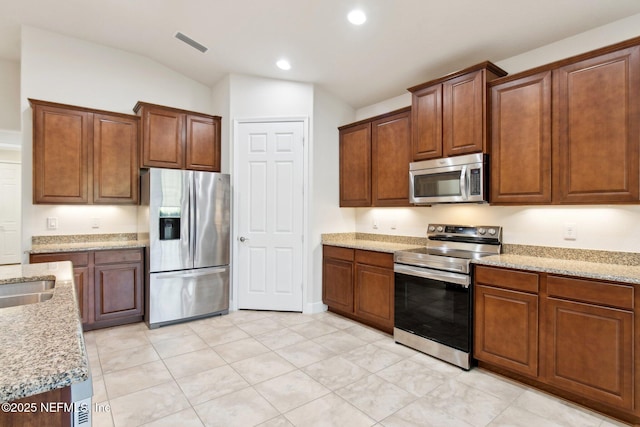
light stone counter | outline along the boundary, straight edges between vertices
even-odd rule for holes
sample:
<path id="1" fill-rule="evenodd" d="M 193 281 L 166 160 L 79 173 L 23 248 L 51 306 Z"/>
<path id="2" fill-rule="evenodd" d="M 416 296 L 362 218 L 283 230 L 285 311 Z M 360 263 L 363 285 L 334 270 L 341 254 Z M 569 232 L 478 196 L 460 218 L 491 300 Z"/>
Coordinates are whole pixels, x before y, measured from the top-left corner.
<path id="1" fill-rule="evenodd" d="M 391 253 L 402 250 L 408 250 L 426 246 L 426 238 L 370 234 L 362 233 L 338 233 L 334 234 L 322 234 L 322 244 L 327 245 L 357 249 Z"/>
<path id="2" fill-rule="evenodd" d="M 56 281 L 52 299 L 44 302 L 0 309 L 0 402 L 6 402 L 64 387 L 87 380 L 90 376 L 88 360 L 84 342 L 73 280 L 73 270 L 70 262 L 49 263 L 6 266 L 0 267 L 0 285 L 25 281 L 54 279 Z"/>
<path id="3" fill-rule="evenodd" d="M 511 254 L 503 254 L 485 257 L 472 261 L 474 264 L 526 270 L 581 277 L 621 282 L 635 284 L 640 284 L 640 266 L 632 265 L 615 264 L 604 262 L 592 262 L 543 257 Z"/>
<path id="4" fill-rule="evenodd" d="M 27 253 L 36 254 L 62 252 L 73 252 L 98 250 L 141 248 L 147 246 L 147 241 L 143 240 L 138 240 L 136 233 L 119 233 L 115 234 L 77 235 L 41 236 L 32 236 L 32 248 Z"/>

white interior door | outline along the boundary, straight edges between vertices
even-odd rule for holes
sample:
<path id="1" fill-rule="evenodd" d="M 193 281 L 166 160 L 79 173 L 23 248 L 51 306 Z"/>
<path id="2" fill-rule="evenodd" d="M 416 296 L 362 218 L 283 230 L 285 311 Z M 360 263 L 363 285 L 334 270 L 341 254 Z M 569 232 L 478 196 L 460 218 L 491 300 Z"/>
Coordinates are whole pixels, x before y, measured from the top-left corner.
<path id="1" fill-rule="evenodd" d="M 302 311 L 303 247 L 303 221 L 304 157 L 303 144 L 304 122 L 299 121 L 265 122 L 238 123 L 236 140 L 237 168 L 235 174 L 237 195 L 238 221 L 238 257 L 235 268 L 238 278 L 238 308 L 289 311 Z"/>
<path id="2" fill-rule="evenodd" d="M 10 163 L 0 162 L 0 200 L 3 200 L 0 204 L 0 264 L 13 264 L 21 262 L 20 251 L 20 224 L 21 188 L 20 183 L 21 165 L 17 163 Z"/>

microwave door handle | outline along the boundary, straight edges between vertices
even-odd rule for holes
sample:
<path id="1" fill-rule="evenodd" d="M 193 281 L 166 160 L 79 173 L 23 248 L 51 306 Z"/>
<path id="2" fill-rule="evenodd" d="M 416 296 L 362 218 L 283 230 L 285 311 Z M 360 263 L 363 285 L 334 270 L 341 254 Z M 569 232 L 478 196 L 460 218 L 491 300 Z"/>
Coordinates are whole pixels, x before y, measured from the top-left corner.
<path id="1" fill-rule="evenodd" d="M 468 190 L 467 192 L 469 176 L 468 175 L 468 170 L 467 165 L 463 165 L 460 176 L 460 188 L 461 196 L 463 200 L 467 200 L 468 198 Z"/>

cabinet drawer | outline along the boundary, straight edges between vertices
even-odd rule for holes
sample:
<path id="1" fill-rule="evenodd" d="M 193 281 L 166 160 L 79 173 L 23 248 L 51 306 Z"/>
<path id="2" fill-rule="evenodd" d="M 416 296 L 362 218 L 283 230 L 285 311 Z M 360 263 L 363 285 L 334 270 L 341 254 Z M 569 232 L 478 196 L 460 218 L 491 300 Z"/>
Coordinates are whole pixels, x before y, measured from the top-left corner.
<path id="1" fill-rule="evenodd" d="M 89 252 L 63 252 L 59 253 L 35 254 L 30 255 L 30 262 L 33 263 L 55 262 L 64 261 L 71 261 L 74 267 L 85 266 L 89 265 Z"/>
<path id="2" fill-rule="evenodd" d="M 589 303 L 614 307 L 633 311 L 634 291 L 633 286 L 629 286 L 595 281 L 584 279 L 579 279 L 549 275 L 547 279 L 547 288 L 548 296 L 567 299 Z"/>
<path id="3" fill-rule="evenodd" d="M 393 255 L 388 253 L 360 250 L 356 250 L 355 255 L 355 259 L 357 263 L 370 265 L 393 269 Z"/>
<path id="4" fill-rule="evenodd" d="M 95 251 L 95 264 L 98 265 L 115 263 L 128 262 L 142 262 L 142 251 L 139 249 L 133 249 L 129 250 L 115 250 Z"/>
<path id="5" fill-rule="evenodd" d="M 343 260 L 348 261 L 354 261 L 354 249 L 333 246 L 323 245 L 323 257 L 328 258 L 334 258 Z"/>
<path id="6" fill-rule="evenodd" d="M 539 277 L 537 273 L 501 269 L 481 266 L 477 266 L 475 270 L 475 279 L 476 283 L 496 287 L 516 290 L 533 293 L 538 293 L 539 287 Z"/>

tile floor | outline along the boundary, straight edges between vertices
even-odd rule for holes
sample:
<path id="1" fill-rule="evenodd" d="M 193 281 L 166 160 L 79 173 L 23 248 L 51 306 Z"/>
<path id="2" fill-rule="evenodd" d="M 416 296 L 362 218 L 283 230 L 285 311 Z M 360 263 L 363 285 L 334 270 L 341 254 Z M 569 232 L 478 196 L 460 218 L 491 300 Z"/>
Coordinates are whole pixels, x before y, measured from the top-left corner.
<path id="1" fill-rule="evenodd" d="M 394 343 L 392 337 L 331 313 L 309 315 L 258 311 L 237 311 L 224 316 L 150 330 L 142 323 L 89 332 L 85 334 L 94 383 L 93 403 L 111 410 L 93 413 L 93 426 L 133 427 L 138 426 L 270 426 L 386 426 L 576 426 L 611 427 L 623 424 L 478 369 L 467 372 L 425 355 Z"/>

